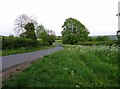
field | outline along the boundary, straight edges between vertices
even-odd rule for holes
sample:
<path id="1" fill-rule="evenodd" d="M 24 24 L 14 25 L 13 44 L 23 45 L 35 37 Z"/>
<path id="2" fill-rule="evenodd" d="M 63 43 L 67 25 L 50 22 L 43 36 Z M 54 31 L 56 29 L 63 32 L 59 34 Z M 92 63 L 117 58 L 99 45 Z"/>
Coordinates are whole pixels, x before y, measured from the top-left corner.
<path id="1" fill-rule="evenodd" d="M 118 86 L 118 80 L 117 82 L 118 76 L 118 64 L 117 60 L 118 58 L 117 53 L 118 55 L 118 50 L 116 46 L 108 47 L 110 46 L 84 46 L 76 45 L 78 46 L 72 45 L 74 46 L 66 45 L 64 50 L 57 52 L 54 53 L 41 59 L 34 63 L 29 67 L 18 74 L 17 74 L 14 76 L 12 76 L 8 79 L 4 81 L 3 82 L 4 86 L 3 88 L 15 86 L 13 87 L 114 87 Z"/>

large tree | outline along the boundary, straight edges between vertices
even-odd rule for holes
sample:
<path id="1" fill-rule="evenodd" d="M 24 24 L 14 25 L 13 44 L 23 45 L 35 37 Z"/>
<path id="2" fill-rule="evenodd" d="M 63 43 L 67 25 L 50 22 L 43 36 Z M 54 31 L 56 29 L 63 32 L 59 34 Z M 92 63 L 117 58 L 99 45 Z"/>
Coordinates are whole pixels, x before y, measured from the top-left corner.
<path id="1" fill-rule="evenodd" d="M 61 31 L 62 35 L 62 40 L 64 44 L 68 44 L 66 43 L 70 44 L 74 44 L 78 42 L 79 41 L 83 41 L 87 40 L 89 32 L 83 24 L 76 19 L 72 18 L 67 18 L 69 19 L 66 19 L 62 27 L 63 29 L 62 33 Z"/>
<path id="2" fill-rule="evenodd" d="M 21 35 L 20 34 L 25 32 L 26 30 L 25 29 L 25 25 L 28 23 L 33 23 L 35 28 L 37 25 L 37 21 L 35 17 L 31 16 L 27 16 L 26 14 L 23 14 L 19 16 L 18 17 L 15 21 L 15 32 L 17 35 Z"/>

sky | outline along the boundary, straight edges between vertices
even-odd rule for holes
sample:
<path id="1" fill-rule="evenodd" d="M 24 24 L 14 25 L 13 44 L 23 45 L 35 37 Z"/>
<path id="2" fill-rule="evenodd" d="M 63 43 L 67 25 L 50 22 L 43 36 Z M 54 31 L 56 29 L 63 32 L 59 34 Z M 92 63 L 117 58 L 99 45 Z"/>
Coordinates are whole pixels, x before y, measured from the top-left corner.
<path id="1" fill-rule="evenodd" d="M 120 0 L 1 0 L 0 3 L 0 35 L 9 36 L 7 35 L 15 34 L 14 32 L 14 28 L 15 20 L 18 16 L 22 14 L 26 14 L 29 16 L 33 16 L 37 18 L 37 20 L 38 24 L 42 24 L 45 28 L 55 31 L 56 35 L 61 35 L 62 27 L 62 26 L 64 23 L 65 19 L 67 19 L 70 17 L 74 18 L 78 20 L 83 24 L 84 24 L 90 33 L 90 36 L 103 35 L 116 35 L 116 33 L 118 29 L 118 18 L 116 15 L 118 12 L 118 1 Z"/>

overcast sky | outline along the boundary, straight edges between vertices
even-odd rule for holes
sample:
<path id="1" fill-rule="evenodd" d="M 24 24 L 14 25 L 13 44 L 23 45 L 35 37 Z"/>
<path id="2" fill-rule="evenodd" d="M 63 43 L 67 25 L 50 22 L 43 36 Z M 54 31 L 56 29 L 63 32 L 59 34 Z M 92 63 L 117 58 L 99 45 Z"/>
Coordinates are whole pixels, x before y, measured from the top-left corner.
<path id="1" fill-rule="evenodd" d="M 33 16 L 37 18 L 37 22 L 40 24 L 44 25 L 45 28 L 55 31 L 56 35 L 61 35 L 62 28 L 61 28 L 65 20 L 66 19 L 70 17 L 74 18 L 78 20 L 87 27 L 87 28 L 90 32 L 90 35 L 116 35 L 116 31 L 118 30 L 118 18 L 116 15 L 118 12 L 118 1 L 120 0 L 1 0 L 0 3 L 0 35 L 9 35 L 14 33 L 14 22 L 17 17 L 22 14 L 26 14 L 29 16 Z"/>

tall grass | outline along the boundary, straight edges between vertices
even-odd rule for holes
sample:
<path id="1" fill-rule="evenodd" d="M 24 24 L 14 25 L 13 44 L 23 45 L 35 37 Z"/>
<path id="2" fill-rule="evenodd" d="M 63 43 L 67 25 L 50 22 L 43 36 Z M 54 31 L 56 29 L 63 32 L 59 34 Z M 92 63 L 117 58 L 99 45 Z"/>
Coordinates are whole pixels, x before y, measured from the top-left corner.
<path id="1" fill-rule="evenodd" d="M 117 57 L 118 59 L 117 54 L 118 52 L 117 47 L 113 46 L 111 48 L 108 46 L 81 46 L 77 45 L 79 46 L 65 46 L 65 49 L 61 51 L 54 53 L 41 59 L 34 63 L 28 68 L 24 70 L 20 73 L 4 81 L 4 88 L 8 87 L 6 86 L 12 87 L 10 86 L 19 87 L 17 86 L 22 87 L 114 87 L 118 86 L 118 81 L 117 83 L 118 76 L 117 70 L 118 71 Z"/>

